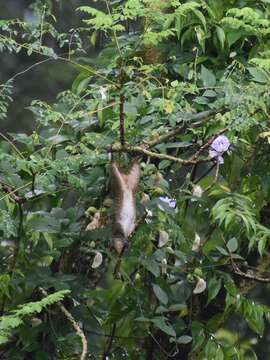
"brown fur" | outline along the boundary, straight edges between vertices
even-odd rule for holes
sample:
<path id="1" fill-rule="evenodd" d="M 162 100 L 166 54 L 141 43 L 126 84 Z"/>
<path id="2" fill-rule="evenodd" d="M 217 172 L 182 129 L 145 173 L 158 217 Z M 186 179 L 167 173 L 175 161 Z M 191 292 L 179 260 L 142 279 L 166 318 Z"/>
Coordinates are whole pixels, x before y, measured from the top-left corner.
<path id="1" fill-rule="evenodd" d="M 113 181 L 112 185 L 115 196 L 116 210 L 115 208 L 116 215 L 116 219 L 115 223 L 113 239 L 114 247 L 117 253 L 121 253 L 123 249 L 124 244 L 131 232 L 130 229 L 132 229 L 135 224 L 136 209 L 135 196 L 136 191 L 140 176 L 140 165 L 138 161 L 134 161 L 134 162 L 129 172 L 126 174 L 121 171 L 115 161 L 112 161 L 111 166 Z"/>

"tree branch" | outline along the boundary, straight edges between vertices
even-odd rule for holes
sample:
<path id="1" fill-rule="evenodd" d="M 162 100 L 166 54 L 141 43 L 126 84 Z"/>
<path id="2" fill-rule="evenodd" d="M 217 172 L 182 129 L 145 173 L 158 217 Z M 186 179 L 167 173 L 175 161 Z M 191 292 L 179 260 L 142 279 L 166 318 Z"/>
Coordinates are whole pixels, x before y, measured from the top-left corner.
<path id="1" fill-rule="evenodd" d="M 190 124 L 191 128 L 196 128 L 200 126 L 205 122 L 212 118 L 219 113 L 224 114 L 228 109 L 224 107 L 221 108 L 212 110 L 209 110 L 205 111 L 195 114 L 191 114 L 186 120 L 184 125 L 173 129 L 162 135 L 151 141 L 147 141 L 145 142 L 148 147 L 149 148 L 153 147 L 170 139 L 174 137 L 187 127 L 188 124 Z"/>
<path id="2" fill-rule="evenodd" d="M 265 278 L 258 276 L 254 274 L 248 273 L 246 273 L 239 269 L 239 268 L 234 261 L 232 261 L 232 265 L 233 271 L 235 274 L 243 278 L 259 282 L 264 283 L 270 283 L 270 278 Z"/>
<path id="3" fill-rule="evenodd" d="M 177 128 L 173 129 L 151 141 L 144 141 L 144 143 L 140 145 L 135 145 L 135 146 L 125 143 L 124 124 L 124 97 L 125 96 L 121 95 L 120 102 L 120 144 L 115 144 L 110 147 L 110 152 L 126 152 L 132 154 L 140 154 L 152 158 L 156 158 L 160 160 L 167 160 L 179 163 L 183 165 L 192 165 L 197 164 L 203 162 L 207 162 L 213 160 L 210 158 L 202 159 L 198 159 L 199 155 L 208 147 L 209 147 L 216 137 L 227 130 L 225 129 L 221 130 L 216 134 L 193 155 L 188 159 L 184 159 L 169 155 L 160 153 L 154 152 L 148 149 L 154 146 L 164 142 L 180 133 L 184 129 L 186 128 L 187 124 Z M 186 123 L 191 123 L 191 127 L 195 128 L 201 125 L 210 118 L 214 116 L 218 113 L 223 113 L 227 111 L 225 107 L 219 109 L 211 110 L 204 111 L 190 116 Z"/>
<path id="4" fill-rule="evenodd" d="M 201 148 L 189 159 L 191 160 L 195 160 L 202 154 L 204 150 L 208 148 L 216 138 L 227 130 L 228 129 L 224 128 L 222 129 L 213 136 L 212 137 L 208 142 L 201 146 Z"/>
<path id="5" fill-rule="evenodd" d="M 85 360 L 87 355 L 88 350 L 87 341 L 84 333 L 80 326 L 73 317 L 71 313 L 60 303 L 55 304 L 57 305 L 60 310 L 66 318 L 71 324 L 73 328 L 77 334 L 81 339 L 82 345 L 82 351 L 80 356 L 80 360 Z M 40 288 L 39 288 L 43 296 L 47 297 L 48 295 L 47 291 L 44 290 L 46 289 Z"/>
<path id="6" fill-rule="evenodd" d="M 120 95 L 120 102 L 119 117 L 119 121 L 120 137 L 120 141 L 122 146 L 126 145 L 125 144 L 125 130 L 124 107 L 125 99 L 124 95 Z"/>
<path id="7" fill-rule="evenodd" d="M 145 147 L 141 146 L 134 146 L 127 144 L 123 146 L 119 144 L 115 144 L 109 149 L 113 152 L 126 152 L 132 154 L 139 154 L 144 155 L 148 157 L 155 158 L 162 160 L 167 160 L 179 163 L 183 165 L 188 165 L 195 164 L 201 162 L 207 162 L 213 160 L 210 158 L 196 160 L 191 158 L 189 159 L 184 159 L 175 157 L 167 154 L 159 153 L 154 152 L 146 149 Z"/>
<path id="8" fill-rule="evenodd" d="M 7 184 L 4 182 L 0 180 L 0 186 L 5 193 L 7 193 L 7 194 L 10 198 L 11 199 L 15 202 L 19 204 L 25 202 L 25 198 L 23 197 L 21 197 L 16 194 L 17 190 L 12 187 L 11 185 Z"/>
<path id="9" fill-rule="evenodd" d="M 110 336 L 109 342 L 107 348 L 104 353 L 103 356 L 103 360 L 107 360 L 111 350 L 113 342 L 115 336 L 116 328 L 116 323 L 113 324 L 112 332 Z"/>
<path id="10" fill-rule="evenodd" d="M 15 269 L 20 249 L 20 247 L 23 231 L 23 205 L 22 201 L 17 201 L 18 210 L 19 214 L 19 221 L 17 231 L 17 236 L 15 240 L 14 241 L 14 246 L 13 257 L 11 265 L 9 272 L 10 278 L 12 279 Z M 1 317 L 4 313 L 7 297 L 4 293 L 2 300 L 0 311 L 0 315 Z"/>

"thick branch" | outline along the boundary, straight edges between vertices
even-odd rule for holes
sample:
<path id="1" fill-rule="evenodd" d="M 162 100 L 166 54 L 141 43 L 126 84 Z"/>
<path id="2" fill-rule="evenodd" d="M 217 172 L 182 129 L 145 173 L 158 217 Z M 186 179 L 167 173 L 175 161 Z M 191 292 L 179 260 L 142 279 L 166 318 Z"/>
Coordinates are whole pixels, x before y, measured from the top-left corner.
<path id="1" fill-rule="evenodd" d="M 140 146 L 134 146 L 126 144 L 123 147 L 119 144 L 114 144 L 111 148 L 112 153 L 113 152 L 126 152 L 132 154 L 139 154 L 144 155 L 151 158 L 156 158 L 160 160 L 167 160 L 179 163 L 183 165 L 190 165 L 195 164 L 201 162 L 205 162 L 210 161 L 213 159 L 209 158 L 197 160 L 191 158 L 189 159 L 185 159 L 179 158 L 166 154 L 158 153 L 148 150 L 144 147 Z"/>
<path id="2" fill-rule="evenodd" d="M 239 276 L 243 278 L 259 282 L 264 283 L 270 283 L 270 278 L 265 278 L 258 276 L 254 274 L 248 273 L 246 273 L 240 270 L 237 265 L 233 262 L 232 264 L 233 270 L 234 273 Z"/>

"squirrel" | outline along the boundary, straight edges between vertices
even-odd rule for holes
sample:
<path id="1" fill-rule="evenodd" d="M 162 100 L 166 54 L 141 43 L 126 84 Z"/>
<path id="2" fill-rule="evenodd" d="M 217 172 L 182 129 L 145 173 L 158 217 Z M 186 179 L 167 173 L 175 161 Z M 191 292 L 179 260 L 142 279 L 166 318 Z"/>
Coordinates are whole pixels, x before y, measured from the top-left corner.
<path id="1" fill-rule="evenodd" d="M 120 256 L 128 244 L 128 238 L 135 229 L 136 221 L 136 202 L 135 198 L 136 192 L 140 177 L 140 165 L 138 160 L 135 160 L 129 172 L 126 174 L 121 171 L 115 161 L 111 161 L 111 170 L 113 182 L 112 181 L 112 186 L 115 197 L 116 206 L 115 213 L 115 223 L 113 233 L 113 241 L 112 245 Z"/>

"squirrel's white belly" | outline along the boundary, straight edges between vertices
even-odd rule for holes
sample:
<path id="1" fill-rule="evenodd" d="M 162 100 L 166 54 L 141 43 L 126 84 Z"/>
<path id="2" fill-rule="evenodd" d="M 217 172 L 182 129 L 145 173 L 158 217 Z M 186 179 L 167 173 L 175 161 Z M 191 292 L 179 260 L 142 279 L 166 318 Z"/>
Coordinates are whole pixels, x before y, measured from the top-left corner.
<path id="1" fill-rule="evenodd" d="M 135 227 L 136 215 L 136 211 L 134 201 L 133 194 L 131 190 L 125 190 L 123 193 L 122 205 L 119 213 L 117 217 L 117 222 L 121 225 L 122 229 L 123 232 L 126 238 L 132 233 Z"/>

